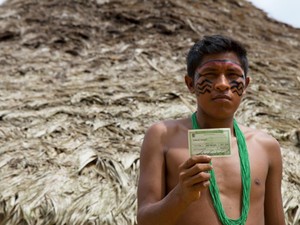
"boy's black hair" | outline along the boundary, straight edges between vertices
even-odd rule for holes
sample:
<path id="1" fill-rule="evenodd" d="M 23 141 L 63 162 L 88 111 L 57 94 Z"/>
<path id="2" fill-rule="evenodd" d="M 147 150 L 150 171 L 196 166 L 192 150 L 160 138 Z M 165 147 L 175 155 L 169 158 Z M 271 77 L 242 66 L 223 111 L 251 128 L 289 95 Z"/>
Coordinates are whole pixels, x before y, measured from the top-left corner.
<path id="1" fill-rule="evenodd" d="M 189 51 L 186 59 L 187 63 L 187 72 L 190 77 L 194 78 L 194 75 L 197 68 L 201 64 L 203 59 L 206 55 L 213 54 L 232 52 L 236 54 L 240 61 L 243 70 L 246 78 L 248 70 L 248 66 L 247 52 L 244 46 L 239 42 L 229 37 L 221 35 L 213 35 L 211 36 L 204 36 L 204 38 L 193 45 Z"/>

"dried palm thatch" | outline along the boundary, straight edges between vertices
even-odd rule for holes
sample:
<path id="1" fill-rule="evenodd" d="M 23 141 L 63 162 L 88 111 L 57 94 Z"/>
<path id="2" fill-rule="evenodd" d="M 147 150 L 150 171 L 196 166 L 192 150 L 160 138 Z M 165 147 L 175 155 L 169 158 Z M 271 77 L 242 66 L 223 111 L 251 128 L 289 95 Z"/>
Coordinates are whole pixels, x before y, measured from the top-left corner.
<path id="1" fill-rule="evenodd" d="M 204 2 L 171 0 L 162 1 L 76 0 L 59 1 L 9 0 L 0 7 L 0 63 L 1 67 L 0 102 L 0 224 L 136 224 L 136 191 L 139 163 L 139 150 L 145 129 L 152 123 L 159 120 L 187 116 L 194 110 L 195 102 L 184 87 L 183 78 L 185 71 L 185 54 L 194 41 L 204 34 L 221 33 L 234 36 L 246 43 L 249 49 L 252 83 L 237 115 L 238 120 L 250 126 L 264 129 L 281 142 L 284 164 L 283 195 L 287 225 L 300 224 L 300 175 L 299 171 L 300 119 L 300 84 L 299 63 L 300 30 L 267 18 L 265 14 L 244 0 L 219 1 L 209 0 Z"/>

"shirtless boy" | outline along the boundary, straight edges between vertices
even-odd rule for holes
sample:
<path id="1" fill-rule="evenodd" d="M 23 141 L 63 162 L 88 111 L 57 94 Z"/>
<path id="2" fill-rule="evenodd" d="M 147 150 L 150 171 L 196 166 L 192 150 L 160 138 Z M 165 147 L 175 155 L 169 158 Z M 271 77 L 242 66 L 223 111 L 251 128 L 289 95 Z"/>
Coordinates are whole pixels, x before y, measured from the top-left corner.
<path id="1" fill-rule="evenodd" d="M 139 225 L 227 225 L 231 224 L 262 225 L 285 225 L 281 194 L 282 162 L 279 144 L 274 138 L 260 131 L 238 125 L 234 121 L 234 114 L 239 106 L 250 80 L 247 76 L 248 66 L 247 54 L 245 48 L 238 42 L 228 37 L 217 35 L 205 37 L 191 48 L 187 57 L 187 74 L 184 79 L 189 90 L 195 97 L 197 101 L 197 110 L 194 115 L 194 123 L 191 117 L 182 119 L 165 121 L 154 124 L 146 132 L 140 155 L 140 175 L 138 187 L 138 212 L 137 219 Z M 206 155 L 196 155 L 190 156 L 188 148 L 188 130 L 196 127 L 201 128 L 230 128 L 231 132 L 232 150 L 231 157 L 213 157 Z M 215 188 L 211 188 L 214 180 Z M 219 200 L 219 204 L 212 197 Z"/>

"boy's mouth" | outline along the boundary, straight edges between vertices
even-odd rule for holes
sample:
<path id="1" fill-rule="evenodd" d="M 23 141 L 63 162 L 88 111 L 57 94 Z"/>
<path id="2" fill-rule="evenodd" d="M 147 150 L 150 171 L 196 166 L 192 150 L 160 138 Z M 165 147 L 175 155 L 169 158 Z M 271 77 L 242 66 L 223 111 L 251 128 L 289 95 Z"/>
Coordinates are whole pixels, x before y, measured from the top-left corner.
<path id="1" fill-rule="evenodd" d="M 232 98 L 228 95 L 224 94 L 220 94 L 215 96 L 211 99 L 214 100 L 223 100 L 230 101 L 231 99 Z"/>

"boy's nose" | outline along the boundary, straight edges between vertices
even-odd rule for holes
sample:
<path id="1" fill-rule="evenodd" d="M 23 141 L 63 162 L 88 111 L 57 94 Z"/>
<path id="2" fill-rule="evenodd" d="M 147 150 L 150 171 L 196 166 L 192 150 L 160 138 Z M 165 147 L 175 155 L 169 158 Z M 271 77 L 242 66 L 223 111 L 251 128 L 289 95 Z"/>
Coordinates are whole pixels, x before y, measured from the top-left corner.
<path id="1" fill-rule="evenodd" d="M 230 86 L 228 81 L 225 75 L 223 74 L 221 74 L 215 82 L 216 82 L 215 85 L 215 89 L 219 90 L 220 91 L 225 91 L 230 89 Z"/>

